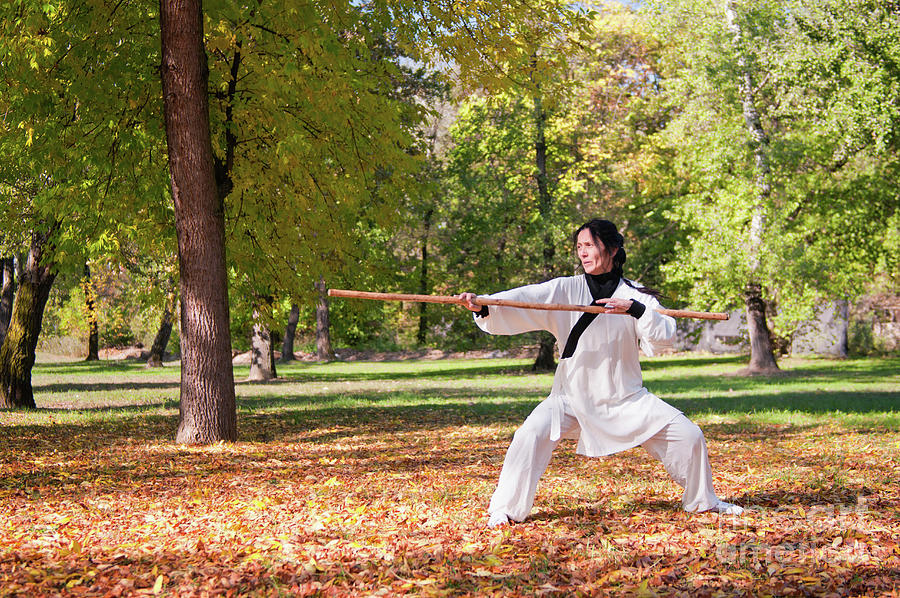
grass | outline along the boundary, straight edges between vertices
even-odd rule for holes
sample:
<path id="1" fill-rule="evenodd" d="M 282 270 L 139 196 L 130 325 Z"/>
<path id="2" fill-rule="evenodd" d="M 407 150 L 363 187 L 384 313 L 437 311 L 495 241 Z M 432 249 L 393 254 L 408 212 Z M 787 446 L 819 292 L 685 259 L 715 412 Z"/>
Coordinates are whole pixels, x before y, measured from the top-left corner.
<path id="1" fill-rule="evenodd" d="M 781 362 L 782 371 L 776 376 L 739 377 L 733 374 L 744 364 L 739 356 L 676 356 L 647 360 L 644 364 L 645 383 L 651 390 L 699 422 L 830 423 L 853 427 L 865 426 L 893 430 L 900 430 L 900 359 L 868 358 L 841 360 L 815 359 L 786 359 Z M 549 392 L 553 375 L 531 373 L 530 361 L 506 359 L 308 363 L 278 365 L 279 379 L 265 384 L 243 382 L 249 368 L 234 367 L 239 414 L 318 412 L 340 409 L 407 408 L 417 410 L 441 407 L 484 418 L 516 422 Z M 38 411 L 0 412 L 0 424 L 84 423 L 141 415 L 177 416 L 179 368 L 148 369 L 135 362 L 71 362 L 37 364 L 33 378 Z"/>
<path id="2" fill-rule="evenodd" d="M 149 370 L 134 362 L 38 363 L 33 379 L 38 410 L 0 413 L 0 596 L 133 594 L 382 595 L 688 594 L 700 592 L 753 595 L 828 594 L 876 595 L 900 588 L 900 553 L 896 533 L 900 515 L 900 359 L 786 359 L 777 376 L 743 378 L 733 374 L 745 365 L 741 357 L 678 355 L 644 362 L 645 385 L 700 424 L 706 434 L 718 492 L 747 506 L 749 516 L 737 519 L 685 514 L 678 507 L 679 490 L 640 448 L 602 460 L 578 457 L 570 440 L 560 446 L 541 484 L 533 517 L 505 530 L 486 530 L 484 512 L 512 432 L 549 390 L 553 376 L 531 373 L 528 361 L 492 359 L 279 365 L 279 379 L 268 383 L 243 382 L 248 368 L 235 367 L 240 441 L 209 447 L 185 447 L 172 444 L 178 416 L 178 367 Z"/>

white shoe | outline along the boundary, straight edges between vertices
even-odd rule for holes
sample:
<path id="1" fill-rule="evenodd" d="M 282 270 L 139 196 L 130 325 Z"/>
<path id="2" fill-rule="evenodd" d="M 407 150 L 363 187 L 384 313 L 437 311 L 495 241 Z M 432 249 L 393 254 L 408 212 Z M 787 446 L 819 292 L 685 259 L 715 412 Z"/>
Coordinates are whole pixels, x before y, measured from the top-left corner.
<path id="1" fill-rule="evenodd" d="M 716 504 L 710 511 L 725 515 L 740 515 L 744 512 L 743 508 L 737 505 L 720 500 Z"/>
<path id="2" fill-rule="evenodd" d="M 500 527 L 507 525 L 510 523 L 507 515 L 501 512 L 496 512 L 491 514 L 490 515 L 489 520 L 487 524 L 489 528 L 493 528 Z"/>

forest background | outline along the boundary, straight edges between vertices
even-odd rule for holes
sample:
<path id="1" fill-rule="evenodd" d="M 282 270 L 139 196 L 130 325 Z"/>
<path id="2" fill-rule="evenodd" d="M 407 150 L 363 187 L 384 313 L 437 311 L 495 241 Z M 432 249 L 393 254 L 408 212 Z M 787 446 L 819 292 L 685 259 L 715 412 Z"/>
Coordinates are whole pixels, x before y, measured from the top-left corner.
<path id="1" fill-rule="evenodd" d="M 3 406 L 29 406 L 30 372 L 40 337 L 48 350 L 74 337 L 91 359 L 101 346 L 144 344 L 159 363 L 164 349 L 181 356 L 190 340 L 184 324 L 210 304 L 220 308 L 215 346 L 235 353 L 253 348 L 252 376 L 274 377 L 277 344 L 288 359 L 297 348 L 329 359 L 335 347 L 390 350 L 430 347 L 452 350 L 538 344 L 537 367 L 553 367 L 553 339 L 539 335 L 505 339 L 481 336 L 464 310 L 435 306 L 325 301 L 326 287 L 425 293 L 489 292 L 576 272 L 570 232 L 589 217 L 616 221 L 626 238 L 626 276 L 662 290 L 670 307 L 746 309 L 751 349 L 749 371 L 772 371 L 795 329 L 827 301 L 868 299 L 866 318 L 896 318 L 895 291 L 900 274 L 900 201 L 896 187 L 900 122 L 900 14 L 895 3 L 832 0 L 614 3 L 513 2 L 420 3 L 400 1 L 239 4 L 209 1 L 202 7 L 199 43 L 207 70 L 200 68 L 213 202 L 200 207 L 179 203 L 175 131 L 203 134 L 202 118 L 179 122 L 169 75 L 179 46 L 165 17 L 168 1 L 21 1 L 4 4 L 1 17 L 0 170 L 0 248 L 5 273 L 0 319 L 0 396 Z M 230 411 L 226 381 L 208 382 L 187 366 L 181 390 Z M 217 268 L 221 261 L 224 282 L 187 276 L 189 266 Z M 221 223 L 212 235 L 190 227 L 189 215 Z M 191 254 L 190 239 L 207 249 L 222 245 L 221 257 Z M 885 349 L 865 340 L 852 347 L 862 353 Z M 197 287 L 222 295 L 197 299 Z M 213 440 L 223 430 L 184 441 Z"/>

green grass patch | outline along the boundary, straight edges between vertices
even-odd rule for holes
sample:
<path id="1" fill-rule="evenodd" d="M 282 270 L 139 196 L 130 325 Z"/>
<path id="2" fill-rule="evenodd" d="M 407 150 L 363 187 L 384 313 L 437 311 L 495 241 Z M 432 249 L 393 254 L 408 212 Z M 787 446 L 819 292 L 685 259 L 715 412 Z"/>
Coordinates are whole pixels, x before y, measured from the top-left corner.
<path id="1" fill-rule="evenodd" d="M 509 359 L 473 359 L 465 360 L 419 360 L 384 362 L 295 363 L 278 366 L 279 379 L 267 383 L 245 382 L 247 366 L 234 367 L 239 414 L 281 414 L 295 422 L 312 412 L 326 415 L 359 408 L 370 413 L 403 409 L 418 411 L 442 410 L 441 418 L 462 421 L 471 415 L 478 420 L 517 421 L 549 392 L 553 375 L 531 373 L 530 361 Z M 645 385 L 656 394 L 699 421 L 797 424 L 832 423 L 851 427 L 900 428 L 900 358 L 819 359 L 784 359 L 778 375 L 743 377 L 735 374 L 744 364 L 741 357 L 680 355 L 644 360 Z M 148 369 L 137 362 L 48 363 L 35 365 L 33 380 L 38 411 L 0 412 L 0 424 L 85 423 L 143 416 L 176 417 L 180 374 L 178 366 Z"/>

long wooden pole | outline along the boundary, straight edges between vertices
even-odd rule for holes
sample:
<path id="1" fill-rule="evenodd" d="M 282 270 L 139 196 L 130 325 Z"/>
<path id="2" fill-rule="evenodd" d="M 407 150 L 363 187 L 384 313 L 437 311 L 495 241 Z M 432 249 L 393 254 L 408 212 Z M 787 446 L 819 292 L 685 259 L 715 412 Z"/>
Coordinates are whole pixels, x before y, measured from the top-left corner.
<path id="1" fill-rule="evenodd" d="M 390 293 L 385 293 L 335 289 L 329 289 L 328 296 L 337 297 L 389 301 L 420 302 L 465 305 L 462 301 L 454 296 Z M 606 313 L 602 307 L 595 305 L 551 304 L 522 302 L 482 296 L 477 296 L 474 302 L 480 305 L 490 305 L 553 311 L 572 311 L 592 313 Z M 729 315 L 725 313 L 667 309 L 660 308 L 658 312 L 672 317 L 714 320 L 729 320 Z"/>

